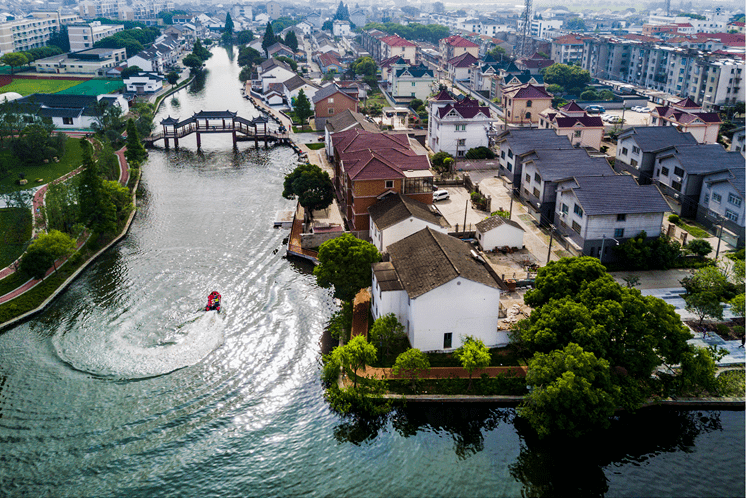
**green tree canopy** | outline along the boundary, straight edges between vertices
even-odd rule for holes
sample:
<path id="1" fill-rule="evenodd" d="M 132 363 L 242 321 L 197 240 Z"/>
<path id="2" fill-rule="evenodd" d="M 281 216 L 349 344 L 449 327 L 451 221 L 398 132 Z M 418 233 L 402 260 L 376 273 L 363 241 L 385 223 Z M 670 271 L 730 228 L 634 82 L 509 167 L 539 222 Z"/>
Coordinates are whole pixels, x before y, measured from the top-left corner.
<path id="1" fill-rule="evenodd" d="M 469 373 L 469 383 L 468 390 L 470 390 L 472 385 L 472 375 L 475 370 L 486 368 L 490 363 L 491 356 L 489 350 L 484 344 L 482 340 L 470 336 L 466 336 L 462 345 L 454 351 L 453 356 L 460 362 L 462 366 Z"/>
<path id="2" fill-rule="evenodd" d="M 333 19 L 336 20 L 349 20 L 349 14 L 348 9 L 346 5 L 345 6 L 341 0 Z"/>
<path id="3" fill-rule="evenodd" d="M 552 261 L 538 271 L 534 289 L 525 294 L 525 303 L 535 308 L 547 303 L 552 298 L 559 299 L 563 297 L 575 295 L 590 282 L 603 278 L 612 280 L 605 268 L 596 258 L 585 257 L 565 258 L 557 262 Z"/>
<path id="4" fill-rule="evenodd" d="M 226 33 L 233 34 L 234 28 L 234 24 L 231 17 L 230 13 L 227 13 L 225 22 L 224 27 L 224 33 Z"/>
<path id="5" fill-rule="evenodd" d="M 254 39 L 254 35 L 253 31 L 249 30 L 244 30 L 237 33 L 237 40 L 240 45 L 245 45 L 249 43 Z"/>
<path id="6" fill-rule="evenodd" d="M 566 20 L 565 22 L 567 30 L 573 31 L 582 32 L 586 30 L 586 26 L 584 20 L 579 17 L 575 17 Z"/>
<path id="7" fill-rule="evenodd" d="M 411 379 L 411 389 L 415 390 L 416 386 L 416 382 L 419 377 L 430 370 L 430 363 L 427 356 L 418 349 L 411 348 L 398 355 L 392 370 L 393 375 L 403 375 Z"/>
<path id="8" fill-rule="evenodd" d="M 190 68 L 192 72 L 197 70 L 202 67 L 204 61 L 197 56 L 193 54 L 188 54 L 183 60 L 184 65 Z"/>
<path id="9" fill-rule="evenodd" d="M 578 344 L 570 343 L 565 348 L 546 354 L 537 354 L 530 360 L 526 381 L 533 388 L 518 410 L 519 415 L 527 420 L 541 438 L 555 433 L 577 437 L 596 427 L 608 427 L 610 418 L 614 413 L 619 390 L 611 381 L 609 365 L 606 360 L 597 358 L 593 353 L 585 352 Z"/>
<path id="10" fill-rule="evenodd" d="M 174 85 L 179 81 L 179 75 L 178 73 L 174 71 L 170 71 L 166 76 L 166 78 L 169 84 Z"/>
<path id="11" fill-rule="evenodd" d="M 352 302 L 356 294 L 362 289 L 371 285 L 371 264 L 380 261 L 381 256 L 375 246 L 348 233 L 346 233 L 338 237 L 325 242 L 320 246 L 318 254 L 319 265 L 314 268 L 313 273 L 316 277 L 319 286 L 325 288 L 334 287 L 334 296 L 343 301 Z"/>
<path id="12" fill-rule="evenodd" d="M 367 56 L 358 58 L 352 65 L 355 74 L 366 76 L 375 76 L 377 73 L 378 67 L 375 61 L 371 57 Z"/>
<path id="13" fill-rule="evenodd" d="M 253 48 L 249 47 L 242 47 L 239 52 L 237 60 L 239 65 L 243 67 L 249 67 L 260 64 L 264 59 L 260 53 L 260 52 Z"/>
<path id="14" fill-rule="evenodd" d="M 584 87 L 590 82 L 591 78 L 589 71 L 584 70 L 577 66 L 572 66 L 556 63 L 543 70 L 544 82 L 547 84 L 557 84 L 568 90 L 575 89 L 580 89 Z"/>
<path id="15" fill-rule="evenodd" d="M 387 355 L 391 354 L 392 347 L 398 342 L 406 339 L 406 335 L 404 327 L 399 321 L 394 313 L 390 313 L 380 317 L 375 320 L 369 333 L 370 341 L 379 345 L 379 351 Z"/>
<path id="16" fill-rule="evenodd" d="M 127 149 L 125 152 L 125 156 L 128 162 L 132 163 L 133 167 L 136 167 L 142 163 L 147 157 L 147 151 L 142 143 L 136 126 L 132 118 L 127 120 L 127 142 L 126 140 Z"/>
<path id="17" fill-rule="evenodd" d="M 284 42 L 286 46 L 288 46 L 292 51 L 297 52 L 299 44 L 295 31 L 291 30 L 286 34 Z"/>
<path id="18" fill-rule="evenodd" d="M 122 70 L 120 74 L 123 80 L 124 79 L 125 79 L 140 72 L 142 72 L 142 68 L 136 65 L 132 65 L 134 66 L 129 66 Z"/>
<path id="19" fill-rule="evenodd" d="M 333 363 L 343 368 L 354 381 L 354 387 L 357 387 L 357 371 L 364 366 L 372 363 L 376 360 L 377 354 L 377 350 L 375 346 L 366 341 L 365 337 L 359 335 L 354 337 L 345 346 L 339 346 L 332 351 L 331 356 Z"/>
<path id="20" fill-rule="evenodd" d="M 504 48 L 499 46 L 495 46 L 495 47 L 488 51 L 486 55 L 490 55 L 494 60 L 499 61 L 506 57 L 507 52 Z"/>
<path id="21" fill-rule="evenodd" d="M 686 305 L 685 309 L 697 315 L 699 319 L 700 326 L 706 317 L 718 320 L 723 320 L 723 308 L 718 295 L 710 291 L 703 291 L 685 295 L 684 298 Z"/>
<path id="22" fill-rule="evenodd" d="M 1 60 L 3 64 L 11 67 L 11 75 L 16 67 L 20 67 L 28 63 L 28 58 L 24 54 L 15 52 L 4 54 L 0 60 Z"/>
<path id="23" fill-rule="evenodd" d="M 304 209 L 306 219 L 311 219 L 314 210 L 326 209 L 334 201 L 334 187 L 328 173 L 324 171 L 316 165 L 306 163 L 298 166 L 284 178 L 284 189 L 282 195 L 288 199 L 293 199 L 298 198 L 299 202 Z"/>
<path id="24" fill-rule="evenodd" d="M 262 43 L 262 47 L 266 54 L 268 47 L 274 44 L 277 40 L 274 33 L 273 28 L 271 23 L 268 23 L 265 32 Z"/>
<path id="25" fill-rule="evenodd" d="M 54 265 L 54 257 L 46 251 L 39 249 L 35 249 L 31 245 L 22 257 L 19 270 L 35 279 L 44 279 L 46 272 Z"/>
<path id="26" fill-rule="evenodd" d="M 314 115 L 314 112 L 311 106 L 311 103 L 307 97 L 303 89 L 300 90 L 295 102 L 294 107 L 294 112 L 297 118 L 300 122 L 302 126 L 306 125 L 308 119 Z"/>

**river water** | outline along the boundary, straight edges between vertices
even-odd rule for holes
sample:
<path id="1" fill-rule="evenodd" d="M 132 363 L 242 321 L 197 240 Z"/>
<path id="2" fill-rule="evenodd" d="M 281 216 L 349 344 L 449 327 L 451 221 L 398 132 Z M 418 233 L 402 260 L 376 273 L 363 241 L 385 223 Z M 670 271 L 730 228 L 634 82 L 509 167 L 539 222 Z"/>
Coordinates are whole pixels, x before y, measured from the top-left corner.
<path id="1" fill-rule="evenodd" d="M 745 496 L 744 412 L 649 410 L 616 421 L 611 430 L 582 442 L 549 445 L 536 442 L 518 422 L 512 409 L 486 406 L 411 405 L 379 421 L 342 420 L 327 408 L 320 383 L 320 336 L 335 305 L 329 292 L 316 286 L 307 266 L 282 259 L 285 231 L 272 229 L 275 212 L 294 205 L 281 197 L 283 175 L 294 167 L 297 159 L 289 148 L 254 149 L 250 143 L 239 143 L 239 152 L 232 152 L 230 135 L 205 135 L 198 154 L 193 136 L 182 139 L 180 151 L 153 150 L 144 166 L 140 207 L 128 237 L 94 264 L 41 315 L 0 335 L 0 496 L 120 497 L 213 496 Z M 235 55 L 222 48 L 213 51 L 205 81 L 168 99 L 155 122 L 168 115 L 183 118 L 201 110 L 236 110 L 245 118 L 257 113 L 241 96 Z M 213 289 L 223 293 L 225 313 L 197 313 Z"/>

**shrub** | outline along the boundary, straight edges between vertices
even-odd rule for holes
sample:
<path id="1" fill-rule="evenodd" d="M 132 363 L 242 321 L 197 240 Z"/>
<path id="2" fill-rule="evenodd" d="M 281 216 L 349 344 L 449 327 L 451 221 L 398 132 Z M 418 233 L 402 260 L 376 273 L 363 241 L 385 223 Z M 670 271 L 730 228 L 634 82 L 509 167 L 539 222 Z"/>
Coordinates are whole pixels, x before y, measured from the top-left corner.
<path id="1" fill-rule="evenodd" d="M 675 214 L 673 214 L 668 217 L 668 221 L 673 224 L 678 225 L 680 222 L 681 221 L 679 216 Z"/>
<path id="2" fill-rule="evenodd" d="M 695 239 L 688 243 L 685 247 L 688 251 L 698 256 L 702 257 L 706 257 L 711 253 L 713 249 L 711 244 L 707 240 L 701 239 Z"/>
<path id="3" fill-rule="evenodd" d="M 496 157 L 493 151 L 487 147 L 481 146 L 482 147 L 473 148 L 468 150 L 465 156 L 468 159 L 476 160 L 477 159 L 492 159 Z"/>

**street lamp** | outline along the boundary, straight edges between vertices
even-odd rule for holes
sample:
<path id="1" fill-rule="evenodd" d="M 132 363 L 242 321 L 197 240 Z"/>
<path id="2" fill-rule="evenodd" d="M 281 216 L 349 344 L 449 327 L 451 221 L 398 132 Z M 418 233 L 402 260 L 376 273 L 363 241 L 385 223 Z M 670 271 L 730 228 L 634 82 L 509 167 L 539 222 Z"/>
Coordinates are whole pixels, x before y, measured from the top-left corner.
<path id="1" fill-rule="evenodd" d="M 599 258 L 601 264 L 604 252 L 605 241 L 607 237 L 603 233 L 602 240 L 602 245 L 600 251 Z M 615 238 L 614 237 L 610 237 L 611 239 L 615 241 L 617 246 L 619 246 L 620 242 Z"/>

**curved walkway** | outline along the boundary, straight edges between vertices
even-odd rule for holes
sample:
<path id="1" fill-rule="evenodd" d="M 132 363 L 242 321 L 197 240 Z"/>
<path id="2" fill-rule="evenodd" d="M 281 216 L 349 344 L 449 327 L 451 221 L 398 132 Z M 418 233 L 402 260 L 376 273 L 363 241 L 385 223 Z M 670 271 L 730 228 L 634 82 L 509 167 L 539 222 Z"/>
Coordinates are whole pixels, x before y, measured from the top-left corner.
<path id="1" fill-rule="evenodd" d="M 49 186 L 65 181 L 80 173 L 83 169 L 83 165 L 66 174 L 39 188 L 35 193 L 32 202 L 33 224 L 32 237 L 46 230 L 40 209 L 44 204 L 45 196 Z M 0 297 L 0 304 L 7 302 L 21 295 L 30 290 L 43 281 L 43 279 L 31 279 L 26 282 L 14 290 Z M 120 170 L 119 181 L 120 184 L 126 186 L 129 180 L 129 173 L 128 164 L 124 155 L 127 147 L 124 147 L 114 153 L 117 155 Z M 0 279 L 4 278 L 16 272 L 16 265 L 20 259 L 0 271 Z M 72 255 L 58 259 L 50 269 L 46 273 L 44 278 L 46 278 L 58 268 L 62 266 Z M 83 246 L 90 236 L 86 230 L 77 241 L 75 253 Z"/>

